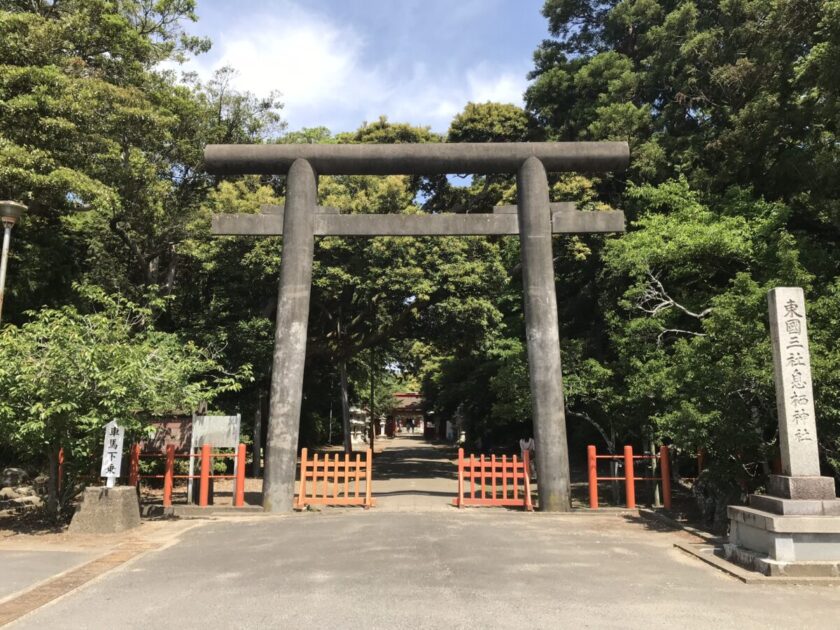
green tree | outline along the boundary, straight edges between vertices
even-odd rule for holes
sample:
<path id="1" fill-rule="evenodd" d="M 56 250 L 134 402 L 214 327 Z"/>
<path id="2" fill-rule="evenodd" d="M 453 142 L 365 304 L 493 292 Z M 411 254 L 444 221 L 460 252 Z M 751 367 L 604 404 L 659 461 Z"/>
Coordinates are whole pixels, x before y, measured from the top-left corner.
<path id="1" fill-rule="evenodd" d="M 827 80 L 829 64 L 836 62 L 840 16 L 836 2 L 787 0 L 547 0 L 543 9 L 553 37 L 539 45 L 526 99 L 528 110 L 553 140 L 626 139 L 632 148 L 629 174 L 592 181 L 594 197 L 625 209 L 631 225 L 627 236 L 582 249 L 575 274 L 588 282 L 557 280 L 560 295 L 587 296 L 585 312 L 602 314 L 580 327 L 573 313 L 561 312 L 563 335 L 571 349 L 564 351 L 571 410 L 578 409 L 574 388 L 583 396 L 585 412 L 596 420 L 609 416 L 621 439 L 647 444 L 652 439 L 671 441 L 684 451 L 706 450 L 710 469 L 704 474 L 710 518 L 720 521 L 725 503 L 761 486 L 778 449 L 765 294 L 773 285 L 802 285 L 813 310 L 813 352 L 821 450 L 827 464 L 838 474 L 836 383 L 830 368 L 838 361 L 827 339 L 840 333 L 828 305 L 836 303 L 838 216 L 838 186 L 830 174 L 837 159 L 837 83 Z M 578 378 L 587 364 L 598 378 Z"/>
<path id="2" fill-rule="evenodd" d="M 204 143 L 257 141 L 280 125 L 276 96 L 262 100 L 230 90 L 231 69 L 222 70 L 206 85 L 177 82 L 174 71 L 160 71 L 160 64 L 204 51 L 210 43 L 184 33 L 183 22 L 195 19 L 193 0 L 135 1 L 69 0 L 61 2 L 3 2 L 0 13 L 0 190 L 4 197 L 22 199 L 31 207 L 18 232 L 14 255 L 26 264 L 13 264 L 7 319 L 20 322 L 24 311 L 74 300 L 72 281 L 90 282 L 141 301 L 154 285 L 164 294 L 172 294 L 182 279 L 179 247 L 198 208 L 213 182 L 201 168 Z"/>
<path id="3" fill-rule="evenodd" d="M 141 308 L 122 299 L 109 297 L 98 288 L 82 291 L 96 308 L 85 314 L 71 306 L 33 312 L 28 322 L 19 327 L 7 325 L 0 332 L 0 388 L 4 392 L 0 404 L 0 429 L 16 453 L 31 462 L 48 461 L 50 470 L 49 505 L 54 512 L 63 509 L 75 490 L 74 476 L 91 472 L 101 447 L 103 426 L 114 419 L 131 434 L 137 436 L 152 415 L 196 408 L 201 401 L 210 401 L 221 392 L 239 389 L 241 380 L 249 376 L 247 368 L 236 374 L 227 374 L 212 354 L 173 334 L 154 330 L 151 309 Z M 71 483 L 66 484 L 70 491 L 59 497 L 57 472 L 58 452 L 63 447 L 70 463 Z"/>

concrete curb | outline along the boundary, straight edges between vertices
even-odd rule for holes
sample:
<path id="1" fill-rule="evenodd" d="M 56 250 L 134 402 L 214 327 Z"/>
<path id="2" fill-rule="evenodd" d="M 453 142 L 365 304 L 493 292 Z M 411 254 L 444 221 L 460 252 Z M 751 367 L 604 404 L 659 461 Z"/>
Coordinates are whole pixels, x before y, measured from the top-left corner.
<path id="1" fill-rule="evenodd" d="M 721 556 L 725 539 L 678 522 L 661 513 L 646 509 L 639 509 L 638 514 L 644 518 L 656 520 L 693 535 L 705 542 L 698 544 L 674 543 L 674 547 L 694 557 L 728 575 L 746 584 L 779 585 L 816 585 L 835 586 L 840 585 L 840 578 L 826 577 L 790 577 L 786 576 L 770 577 L 744 568 L 727 560 Z"/>
<path id="2" fill-rule="evenodd" d="M 732 577 L 746 584 L 753 585 L 809 585 L 836 586 L 840 585 L 840 578 L 808 577 L 769 577 L 743 568 L 726 560 L 717 554 L 722 552 L 722 547 L 710 544 L 691 545 L 684 543 L 675 543 L 674 547 L 698 559 Z"/>

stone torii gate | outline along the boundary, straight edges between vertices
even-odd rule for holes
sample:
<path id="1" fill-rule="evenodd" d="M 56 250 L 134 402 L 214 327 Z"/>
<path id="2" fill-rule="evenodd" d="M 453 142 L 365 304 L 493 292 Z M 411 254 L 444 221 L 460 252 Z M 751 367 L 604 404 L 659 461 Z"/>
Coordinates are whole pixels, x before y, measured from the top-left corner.
<path id="1" fill-rule="evenodd" d="M 623 142 L 582 142 L 578 143 L 495 143 L 352 145 L 208 145 L 205 150 L 205 167 L 214 174 L 287 174 L 286 206 L 266 208 L 264 214 L 220 215 L 213 216 L 214 235 L 283 235 L 283 243 L 273 359 L 263 501 L 266 512 L 291 511 L 293 502 L 315 236 L 419 236 L 520 235 L 528 359 L 535 439 L 538 450 L 539 508 L 545 511 L 570 510 L 570 483 L 552 245 L 552 233 L 623 232 L 623 212 L 579 212 L 570 204 L 550 204 L 547 173 L 565 171 L 600 172 L 625 170 L 629 162 L 629 147 Z M 317 175 L 424 175 L 454 173 L 492 174 L 516 172 L 518 205 L 494 208 L 494 214 L 346 215 L 317 205 Z"/>

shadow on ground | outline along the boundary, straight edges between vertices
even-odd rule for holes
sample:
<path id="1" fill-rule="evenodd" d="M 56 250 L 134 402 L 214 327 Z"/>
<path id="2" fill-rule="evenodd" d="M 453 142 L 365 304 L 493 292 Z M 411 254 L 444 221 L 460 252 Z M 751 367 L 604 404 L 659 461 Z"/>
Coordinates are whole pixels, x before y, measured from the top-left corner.
<path id="1" fill-rule="evenodd" d="M 374 456 L 374 481 L 381 480 L 406 479 L 426 479 L 431 478 L 457 480 L 457 452 L 454 448 L 443 445 L 431 444 L 425 441 L 421 435 L 410 435 L 399 438 L 393 442 L 387 441 L 385 451 Z"/>

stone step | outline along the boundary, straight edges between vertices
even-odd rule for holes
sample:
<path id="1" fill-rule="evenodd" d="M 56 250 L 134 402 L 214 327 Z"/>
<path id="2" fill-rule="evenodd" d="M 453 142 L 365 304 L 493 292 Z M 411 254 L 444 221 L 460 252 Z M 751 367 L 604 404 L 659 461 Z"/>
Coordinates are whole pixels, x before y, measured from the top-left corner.
<path id="1" fill-rule="evenodd" d="M 836 499 L 828 500 L 803 500 L 789 499 L 765 495 L 750 495 L 748 499 L 750 507 L 760 510 L 780 515 L 817 516 L 840 516 L 840 500 Z"/>

